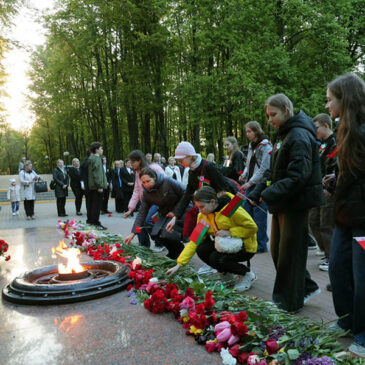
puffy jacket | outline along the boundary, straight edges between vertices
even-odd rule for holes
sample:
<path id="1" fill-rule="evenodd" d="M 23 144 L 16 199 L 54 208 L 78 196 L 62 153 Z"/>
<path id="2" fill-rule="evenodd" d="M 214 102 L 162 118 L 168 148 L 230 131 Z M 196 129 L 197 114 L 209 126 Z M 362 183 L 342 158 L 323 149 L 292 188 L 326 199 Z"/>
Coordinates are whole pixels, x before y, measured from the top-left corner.
<path id="1" fill-rule="evenodd" d="M 252 143 L 249 144 L 249 147 L 247 157 L 246 165 L 243 174 L 243 178 L 247 179 L 249 173 L 249 169 L 251 158 L 255 155 L 256 161 L 252 177 L 246 182 L 250 182 L 251 186 L 255 185 L 263 181 L 265 172 L 270 168 L 270 161 L 272 146 L 269 140 L 265 138 L 260 142 L 254 150 L 252 148 Z"/>
<path id="2" fill-rule="evenodd" d="M 20 187 L 21 197 L 22 200 L 35 200 L 36 196 L 35 190 L 35 186 L 34 181 L 38 179 L 40 178 L 34 170 L 32 170 L 29 172 L 25 170 L 21 170 L 19 174 Z M 33 181 L 32 183 L 29 181 Z"/>
<path id="3" fill-rule="evenodd" d="M 143 188 L 138 171 L 135 174 L 135 183 L 132 196 L 129 202 L 128 206 L 128 210 L 133 211 L 136 209 L 137 204 L 141 201 L 142 201 L 143 193 Z M 159 174 L 166 175 L 164 171 L 159 165 L 155 163 L 151 163 L 148 167 L 152 169 L 157 173 Z"/>
<path id="4" fill-rule="evenodd" d="M 141 207 L 138 212 L 132 231 L 136 233 L 136 226 L 143 226 L 144 222 L 149 210 L 152 205 L 156 205 L 160 208 L 158 210 L 161 215 L 165 215 L 174 209 L 175 206 L 183 195 L 185 191 L 185 187 L 180 183 L 173 179 L 160 174 L 158 174 L 157 179 L 153 188 L 149 190 L 143 188 L 144 190 L 142 202 Z"/>
<path id="5" fill-rule="evenodd" d="M 320 163 L 315 127 L 313 121 L 302 111 L 300 111 L 279 128 L 277 135 L 277 141 L 274 146 L 271 157 L 270 170 L 265 172 L 266 181 L 257 185 L 253 192 L 249 193 L 249 198 L 257 202 L 261 194 L 264 201 L 269 204 L 269 209 L 271 213 L 294 211 L 300 209 L 305 209 L 322 205 L 324 201 Z"/>
<path id="6" fill-rule="evenodd" d="M 225 216 L 221 214 L 227 204 L 231 199 L 226 195 L 218 199 L 219 205 L 215 212 L 206 215 L 199 213 L 197 221 L 203 220 L 210 224 L 208 234 L 213 236 L 219 230 L 229 230 L 232 237 L 238 237 L 243 239 L 246 252 L 257 253 L 257 240 L 256 233 L 258 229 L 257 226 L 250 215 L 241 207 L 238 208 L 231 218 Z M 194 255 L 197 249 L 196 242 L 190 241 L 181 253 L 176 262 L 182 266 L 187 264 Z"/>

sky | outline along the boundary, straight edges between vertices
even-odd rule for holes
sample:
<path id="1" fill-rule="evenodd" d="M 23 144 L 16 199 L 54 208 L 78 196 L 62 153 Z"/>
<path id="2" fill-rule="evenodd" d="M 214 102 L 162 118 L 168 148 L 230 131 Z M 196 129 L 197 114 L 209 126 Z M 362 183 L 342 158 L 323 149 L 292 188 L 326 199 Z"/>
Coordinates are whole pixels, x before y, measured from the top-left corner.
<path id="1" fill-rule="evenodd" d="M 45 31 L 41 24 L 36 21 L 40 14 L 48 8 L 53 6 L 54 0 L 26 0 L 24 6 L 20 9 L 19 13 L 13 20 L 14 26 L 7 32 L 10 39 L 19 43 L 19 47 L 13 46 L 13 49 L 7 53 L 4 61 L 5 69 L 8 75 L 8 79 L 5 88 L 7 95 L 4 100 L 4 104 L 7 112 L 6 119 L 12 128 L 20 131 L 30 128 L 34 122 L 34 117 L 29 109 L 26 99 L 27 88 L 30 82 L 27 72 L 29 66 L 30 54 L 37 46 L 45 43 Z"/>

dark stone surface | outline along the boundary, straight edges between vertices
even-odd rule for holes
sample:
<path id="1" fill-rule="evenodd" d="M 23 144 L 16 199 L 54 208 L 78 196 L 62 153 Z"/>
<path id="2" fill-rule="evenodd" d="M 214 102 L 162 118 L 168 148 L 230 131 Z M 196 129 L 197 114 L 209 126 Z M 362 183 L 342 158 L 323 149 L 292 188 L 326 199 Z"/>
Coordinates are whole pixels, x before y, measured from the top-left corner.
<path id="1" fill-rule="evenodd" d="M 29 365 L 38 364 L 126 364 L 130 365 L 139 364 L 153 365 L 158 364 L 222 364 L 218 354 L 208 354 L 202 346 L 197 345 L 192 337 L 185 335 L 185 331 L 171 314 L 153 315 L 140 306 L 132 306 L 125 290 L 107 297 L 78 303 L 49 306 L 31 306 L 11 304 L 3 300 L 0 305 L 0 365 L 24 364 Z M 56 246 L 62 237 L 54 228 L 39 228 L 0 230 L 0 237 L 11 245 L 10 252 L 12 259 L 6 263 L 2 261 L 0 265 L 0 283 L 2 287 L 18 275 L 28 270 L 55 263 L 51 256 L 51 247 Z"/>

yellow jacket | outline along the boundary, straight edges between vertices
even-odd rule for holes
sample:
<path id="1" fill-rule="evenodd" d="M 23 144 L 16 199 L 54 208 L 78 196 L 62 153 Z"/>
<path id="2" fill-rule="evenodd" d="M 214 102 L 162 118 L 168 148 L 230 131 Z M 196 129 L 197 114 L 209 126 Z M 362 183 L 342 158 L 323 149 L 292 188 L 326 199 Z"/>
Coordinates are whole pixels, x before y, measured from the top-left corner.
<path id="1" fill-rule="evenodd" d="M 226 206 L 224 206 L 219 212 L 215 212 L 205 215 L 200 212 L 197 219 L 197 223 L 202 219 L 210 224 L 208 234 L 214 236 L 218 230 L 229 230 L 232 237 L 238 237 L 243 239 L 244 245 L 247 252 L 253 253 L 257 253 L 257 240 L 256 233 L 258 229 L 256 224 L 250 215 L 241 207 L 238 208 L 231 218 L 225 216 L 221 214 Z M 177 263 L 183 266 L 189 262 L 194 255 L 197 249 L 196 242 L 190 241 L 185 247 L 177 259 Z"/>

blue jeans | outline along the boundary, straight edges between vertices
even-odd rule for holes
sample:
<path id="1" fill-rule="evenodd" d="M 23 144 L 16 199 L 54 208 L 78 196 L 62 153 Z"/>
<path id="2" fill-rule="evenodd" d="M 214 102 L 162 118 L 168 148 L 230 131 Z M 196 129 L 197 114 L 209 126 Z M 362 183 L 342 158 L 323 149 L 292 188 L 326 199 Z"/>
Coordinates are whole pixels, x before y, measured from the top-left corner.
<path id="1" fill-rule="evenodd" d="M 12 209 L 12 213 L 15 213 L 19 211 L 19 203 L 20 205 L 19 201 L 15 201 L 17 202 L 11 202 Z"/>
<path id="2" fill-rule="evenodd" d="M 264 212 L 260 209 L 249 204 L 249 202 L 245 199 L 243 207 L 251 216 L 255 222 L 258 227 L 257 237 L 258 245 L 258 252 L 267 252 L 267 244 L 268 240 L 267 231 L 267 213 L 268 207 L 265 201 L 258 206 L 266 211 Z M 246 197 L 250 192 L 250 188 L 246 192 Z"/>
<path id="3" fill-rule="evenodd" d="M 144 246 L 149 247 L 150 247 L 150 236 L 149 236 L 152 229 L 153 224 L 152 216 L 156 213 L 158 209 L 158 205 L 152 205 L 150 208 L 146 217 L 143 226 L 146 228 L 142 228 L 140 233 L 137 235 L 139 243 Z M 156 241 L 156 246 L 161 246 L 161 244 L 160 243 Z"/>
<path id="4" fill-rule="evenodd" d="M 365 347 L 365 250 L 352 237 L 365 237 L 365 229 L 354 229 L 336 226 L 332 238 L 329 266 L 329 274 L 332 288 L 333 300 L 336 313 L 340 318 L 348 313 L 348 316 L 338 321 L 339 326 L 346 330 L 350 329 L 354 335 L 355 341 Z"/>

